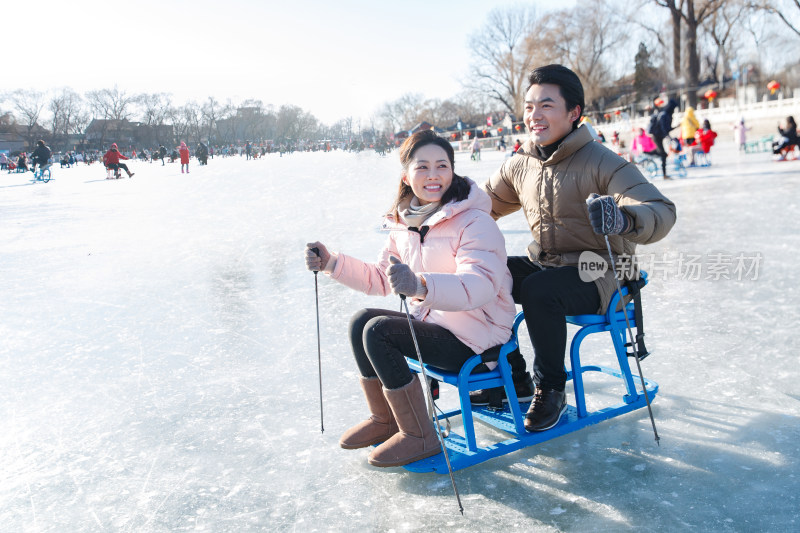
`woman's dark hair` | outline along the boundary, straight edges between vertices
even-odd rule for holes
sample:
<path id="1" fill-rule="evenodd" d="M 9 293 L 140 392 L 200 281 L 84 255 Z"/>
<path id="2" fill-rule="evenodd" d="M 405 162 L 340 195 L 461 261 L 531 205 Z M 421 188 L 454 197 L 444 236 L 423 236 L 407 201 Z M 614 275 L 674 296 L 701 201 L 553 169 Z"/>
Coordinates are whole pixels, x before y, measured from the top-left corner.
<path id="1" fill-rule="evenodd" d="M 710 122 L 708 119 L 704 119 L 703 124 L 703 129 L 707 130 L 711 130 L 711 127 Z"/>
<path id="2" fill-rule="evenodd" d="M 421 147 L 432 144 L 441 147 L 446 153 L 450 162 L 453 175 L 451 185 L 444 194 L 441 201 L 442 205 L 452 202 L 465 200 L 469 196 L 470 186 L 466 179 L 455 173 L 454 149 L 448 141 L 438 136 L 431 130 L 423 130 L 415 133 L 406 139 L 401 146 L 399 155 L 404 172 L 408 169 L 414 154 Z M 401 180 L 397 196 L 391 210 L 395 219 L 399 219 L 398 207 L 404 199 L 414 194 L 412 188 Z"/>
<path id="3" fill-rule="evenodd" d="M 791 129 L 797 129 L 797 125 L 793 116 L 788 116 L 787 119 L 787 126 Z"/>
<path id="4" fill-rule="evenodd" d="M 579 126 L 580 119 L 585 107 L 584 91 L 580 80 L 574 72 L 565 66 L 558 64 L 552 64 L 535 68 L 530 73 L 528 79 L 529 84 L 526 91 L 533 85 L 552 84 L 558 86 L 560 94 L 565 100 L 568 112 L 579 105 L 579 114 L 577 118 L 573 123 L 573 130 Z"/>

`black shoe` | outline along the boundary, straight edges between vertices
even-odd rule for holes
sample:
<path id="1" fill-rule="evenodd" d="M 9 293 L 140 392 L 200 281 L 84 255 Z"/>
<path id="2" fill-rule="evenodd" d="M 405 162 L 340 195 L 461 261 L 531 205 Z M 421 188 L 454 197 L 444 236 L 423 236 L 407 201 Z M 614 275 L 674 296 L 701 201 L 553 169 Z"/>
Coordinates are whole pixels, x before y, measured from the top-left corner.
<path id="1" fill-rule="evenodd" d="M 553 389 L 547 389 L 537 388 L 534 399 L 526 415 L 524 423 L 525 429 L 532 432 L 537 431 L 543 431 L 551 428 L 558 424 L 561 417 L 566 411 L 566 396 L 564 391 L 560 391 Z"/>
<path id="2" fill-rule="evenodd" d="M 469 393 L 471 404 L 477 406 L 481 406 L 490 405 L 494 407 L 502 407 L 502 403 L 507 403 L 508 401 L 504 386 L 495 388 L 476 390 Z M 515 391 L 519 402 L 527 402 L 532 400 L 535 386 L 529 373 L 525 372 L 521 381 L 514 381 Z"/>

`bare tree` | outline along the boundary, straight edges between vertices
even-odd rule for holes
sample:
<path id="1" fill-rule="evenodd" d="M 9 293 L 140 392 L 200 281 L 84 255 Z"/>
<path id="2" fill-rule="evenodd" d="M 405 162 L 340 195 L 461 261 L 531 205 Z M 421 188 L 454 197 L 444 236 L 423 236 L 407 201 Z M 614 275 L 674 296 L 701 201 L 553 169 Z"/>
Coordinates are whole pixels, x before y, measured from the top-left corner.
<path id="1" fill-rule="evenodd" d="M 217 126 L 217 120 L 221 117 L 222 106 L 215 98 L 209 97 L 207 101 L 201 106 L 201 112 L 205 137 L 210 141 L 215 137 L 215 133 Z"/>
<path id="2" fill-rule="evenodd" d="M 697 89 L 699 85 L 700 65 L 697 34 L 699 28 L 703 22 L 723 6 L 723 0 L 653 0 L 656 4 L 669 10 L 673 23 L 673 57 L 676 74 L 683 72 L 688 88 L 688 105 L 696 107 L 697 103 Z M 680 56 L 681 48 L 681 24 L 686 26 L 685 50 L 687 59 L 685 69 L 681 68 Z"/>
<path id="3" fill-rule="evenodd" d="M 318 120 L 312 115 L 304 111 L 297 106 L 289 105 L 282 105 L 277 113 L 276 132 L 276 137 L 281 140 L 299 140 L 308 138 L 318 127 Z"/>
<path id="4" fill-rule="evenodd" d="M 51 98 L 48 106 L 51 113 L 51 118 L 52 144 L 55 149 L 60 142 L 62 148 L 67 148 L 67 144 L 70 134 L 82 134 L 89 120 L 89 114 L 85 111 L 83 99 L 80 95 L 70 88 L 64 88 L 58 93 Z"/>
<path id="5" fill-rule="evenodd" d="M 144 93 L 135 97 L 135 102 L 140 108 L 140 115 L 144 123 L 150 126 L 156 126 L 164 124 L 168 114 L 168 110 L 172 107 L 171 95 L 167 93 Z"/>
<path id="6" fill-rule="evenodd" d="M 735 58 L 737 49 L 736 42 L 741 40 L 742 34 L 742 21 L 753 11 L 746 0 L 730 0 L 703 22 L 704 37 L 713 44 L 713 56 L 709 54 L 708 66 L 716 82 L 724 87 L 724 75 L 729 69 L 731 60 Z"/>
<path id="7" fill-rule="evenodd" d="M 537 45 L 542 43 L 532 42 L 531 36 L 535 36 L 535 9 L 531 4 L 517 6 L 493 9 L 489 14 L 484 26 L 469 38 L 469 46 L 473 56 L 470 72 L 471 78 L 462 84 L 467 88 L 485 92 L 502 105 L 504 109 L 511 113 L 521 113 L 527 76 L 536 56 L 542 51 Z"/>
<path id="8" fill-rule="evenodd" d="M 195 101 L 190 101 L 180 108 L 179 112 L 181 113 L 183 121 L 186 127 L 186 141 L 197 142 L 201 135 L 201 127 L 202 115 L 200 106 Z"/>
<path id="9" fill-rule="evenodd" d="M 418 121 L 419 110 L 422 108 L 424 101 L 423 95 L 419 93 L 408 93 L 395 100 L 384 104 L 379 111 L 379 116 L 393 133 L 402 130 L 407 130 L 414 126 Z"/>
<path id="10" fill-rule="evenodd" d="M 761 0 L 752 2 L 751 3 L 753 7 L 764 11 L 779 18 L 791 31 L 800 36 L 800 0 Z M 796 9 L 792 10 L 792 5 Z"/>
<path id="11" fill-rule="evenodd" d="M 130 120 L 132 113 L 132 108 L 136 101 L 136 97 L 128 95 L 125 91 L 120 91 L 116 86 L 112 89 L 104 89 L 96 91 L 91 91 L 86 94 L 86 98 L 96 117 L 108 120 Z"/>
<path id="12" fill-rule="evenodd" d="M 43 92 L 32 90 L 25 90 L 19 89 L 9 94 L 8 98 L 16 112 L 17 117 L 26 128 L 26 132 L 25 136 L 27 145 L 32 147 L 35 142 L 35 138 L 39 133 L 41 127 L 38 123 L 41 113 L 45 106 L 45 96 Z"/>
<path id="13" fill-rule="evenodd" d="M 116 86 L 112 89 L 105 89 L 93 91 L 86 93 L 86 99 L 94 119 L 100 119 L 99 126 L 94 132 L 95 140 L 101 145 L 105 144 L 106 136 L 109 130 L 109 121 L 116 121 L 129 120 L 132 114 L 132 108 L 136 101 L 135 97 L 130 96 L 124 91 L 120 91 Z"/>
<path id="14" fill-rule="evenodd" d="M 567 65 L 576 73 L 583 83 L 587 105 L 601 97 L 610 80 L 612 56 L 618 49 L 626 49 L 625 45 L 628 36 L 623 19 L 618 10 L 606 0 L 591 0 L 576 7 L 555 13 L 553 17 L 548 18 L 547 38 L 556 51 L 555 58 Z M 586 17 L 586 11 L 592 12 L 592 17 Z"/>

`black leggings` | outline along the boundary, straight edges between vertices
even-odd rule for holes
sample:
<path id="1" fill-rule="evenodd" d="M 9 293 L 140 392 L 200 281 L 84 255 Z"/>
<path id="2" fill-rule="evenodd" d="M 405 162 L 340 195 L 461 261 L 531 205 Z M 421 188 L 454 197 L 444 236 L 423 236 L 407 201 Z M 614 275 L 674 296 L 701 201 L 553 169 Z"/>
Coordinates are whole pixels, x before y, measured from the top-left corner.
<path id="1" fill-rule="evenodd" d="M 513 279 L 512 295 L 515 302 L 522 306 L 526 319 L 526 324 L 534 350 L 534 381 L 544 389 L 564 390 L 567 376 L 564 367 L 564 363 L 567 340 L 567 329 L 565 317 L 569 315 L 588 314 L 595 314 L 601 305 L 601 301 L 596 285 L 592 282 L 585 282 L 580 279 L 578 268 L 569 266 L 543 269 L 525 257 L 509 257 L 507 263 Z"/>
<path id="2" fill-rule="evenodd" d="M 392 389 L 403 387 L 411 382 L 412 376 L 404 356 L 417 359 L 417 357 L 406 314 L 402 312 L 379 309 L 362 309 L 353 316 L 349 324 L 350 339 L 355 359 L 362 377 L 379 377 L 385 388 Z M 457 372 L 475 352 L 444 327 L 411 318 L 422 357 L 425 363 L 444 370 Z"/>

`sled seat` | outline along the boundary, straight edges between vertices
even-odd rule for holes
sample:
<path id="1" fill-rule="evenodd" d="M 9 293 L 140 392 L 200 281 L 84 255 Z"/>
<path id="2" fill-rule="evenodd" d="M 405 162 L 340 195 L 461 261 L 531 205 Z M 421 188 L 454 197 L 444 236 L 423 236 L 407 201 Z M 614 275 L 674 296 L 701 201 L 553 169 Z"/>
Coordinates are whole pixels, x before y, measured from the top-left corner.
<path id="1" fill-rule="evenodd" d="M 783 160 L 787 160 L 800 159 L 800 154 L 799 156 L 797 152 L 798 146 L 797 144 L 790 144 L 780 150 L 780 154 L 783 158 Z"/>
<path id="2" fill-rule="evenodd" d="M 458 373 L 446 371 L 426 364 L 425 368 L 426 376 L 458 388 L 460 410 L 442 414 L 446 417 L 461 413 L 467 449 L 471 452 L 478 451 L 475 435 L 473 409 L 469 396 L 470 391 L 499 387 L 504 387 L 508 400 L 508 407 L 511 412 L 512 427 L 507 428 L 518 434 L 525 434 L 524 423 L 524 416 L 517 398 L 511 375 L 511 368 L 507 358 L 508 354 L 518 348 L 518 329 L 524 318 L 523 312 L 519 312 L 516 316 L 513 324 L 511 338 L 499 348 L 496 367 L 489 372 L 472 373 L 475 368 L 485 361 L 494 360 L 494 354 L 488 353 L 496 348 L 488 350 L 486 354 L 476 354 L 466 361 Z M 410 369 L 415 372 L 421 372 L 420 362 L 415 359 L 406 357 Z"/>
<path id="3" fill-rule="evenodd" d="M 428 377 L 458 388 L 459 408 L 442 413 L 439 419 L 461 414 L 464 437 L 453 432 L 445 439 L 453 469 L 465 468 L 524 447 L 534 445 L 646 406 L 645 394 L 637 389 L 635 378 L 629 366 L 626 315 L 635 335 L 637 331 L 636 299 L 631 297 L 647 283 L 647 272 L 641 271 L 641 279 L 634 283 L 623 285 L 621 294 L 615 291 L 606 313 L 568 316 L 566 322 L 580 327 L 573 337 L 570 347 L 570 368 L 566 370 L 568 380 L 572 380 L 576 406 L 569 405 L 566 413 L 555 427 L 543 432 L 527 432 L 524 427 L 524 417 L 529 403 L 518 402 L 507 357 L 518 345 L 519 327 L 525 318 L 521 311 L 517 314 L 513 323 L 511 339 L 499 348 L 496 368 L 488 372 L 471 373 L 480 363 L 494 359 L 492 349 L 483 354 L 477 354 L 466 361 L 459 372 L 448 372 L 425 364 L 425 372 Z M 622 403 L 588 412 L 586 406 L 583 373 L 595 371 L 623 380 L 625 387 Z M 581 364 L 580 348 L 583 341 L 589 334 L 609 332 L 620 369 Z M 471 405 L 469 391 L 504 386 L 508 401 L 501 410 Z M 474 425 L 475 418 L 511 435 L 510 439 L 481 448 L 477 446 Z M 447 466 L 442 454 L 404 466 L 409 471 L 448 473 Z M 649 399 L 653 399 L 658 390 L 658 384 L 645 379 Z M 409 368 L 416 373 L 421 371 L 419 361 L 407 357 Z M 621 300 L 630 296 L 630 301 L 620 308 Z"/>

